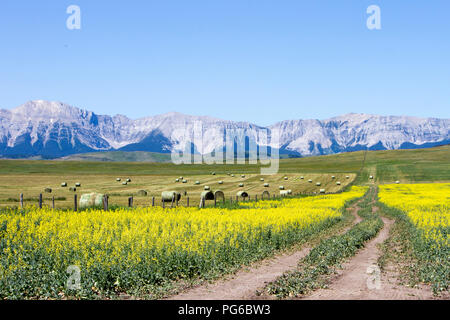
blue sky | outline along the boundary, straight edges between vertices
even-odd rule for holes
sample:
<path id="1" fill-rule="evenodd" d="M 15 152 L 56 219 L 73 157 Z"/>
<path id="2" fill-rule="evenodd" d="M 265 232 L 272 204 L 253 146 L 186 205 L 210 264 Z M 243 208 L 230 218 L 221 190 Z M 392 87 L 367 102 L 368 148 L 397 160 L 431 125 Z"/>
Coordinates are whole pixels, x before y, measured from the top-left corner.
<path id="1" fill-rule="evenodd" d="M 2 0 L 0 6 L 0 108 L 10 109 L 32 99 L 56 100 L 104 114 L 122 114 L 136 118 L 173 111 L 197 115 L 208 115 L 231 120 L 242 120 L 264 125 L 287 119 L 312 118 L 322 119 L 351 112 L 450 118 L 450 2 L 446 0 L 419 1 L 399 0 L 326 0 L 303 1 L 297 0 L 151 0 L 143 1 L 63 0 L 44 1 Z M 71 3 L 81 7 L 81 30 L 67 30 L 66 25 L 66 9 Z M 373 4 L 380 6 L 382 30 L 367 30 L 367 7 Z"/>

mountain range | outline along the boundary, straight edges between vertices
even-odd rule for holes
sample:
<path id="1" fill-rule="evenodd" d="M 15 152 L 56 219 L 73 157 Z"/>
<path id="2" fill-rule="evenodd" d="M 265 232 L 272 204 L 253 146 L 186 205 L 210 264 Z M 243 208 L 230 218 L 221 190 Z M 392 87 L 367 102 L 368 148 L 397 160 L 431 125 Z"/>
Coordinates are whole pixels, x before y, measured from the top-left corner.
<path id="1" fill-rule="evenodd" d="M 362 150 L 382 150 L 424 148 L 450 143 L 450 119 L 422 118 L 403 116 L 387 116 L 352 113 L 324 120 L 285 120 L 266 127 L 246 122 L 237 122 L 218 119 L 206 116 L 192 116 L 174 112 L 134 120 L 122 115 L 98 115 L 93 112 L 75 107 L 59 102 L 37 100 L 28 102 L 12 110 L 0 109 L 0 158 L 23 158 L 38 157 L 52 159 L 80 153 L 107 151 L 140 151 L 166 153 L 183 148 L 187 143 L 191 143 L 187 132 L 200 132 L 203 138 L 198 145 L 194 139 L 193 147 L 197 152 L 205 154 L 213 151 L 223 140 L 224 132 L 237 131 L 244 132 L 247 137 L 254 137 L 257 144 L 262 145 L 258 138 L 264 132 L 279 132 L 279 143 L 270 146 L 279 149 L 281 154 L 287 154 L 295 156 L 310 156 Z"/>

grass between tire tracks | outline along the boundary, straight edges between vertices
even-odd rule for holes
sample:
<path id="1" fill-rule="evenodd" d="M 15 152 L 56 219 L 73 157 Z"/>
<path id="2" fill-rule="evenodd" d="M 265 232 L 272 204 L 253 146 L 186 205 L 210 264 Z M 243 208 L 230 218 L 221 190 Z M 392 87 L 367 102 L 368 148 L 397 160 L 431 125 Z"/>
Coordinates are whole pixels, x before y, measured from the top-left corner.
<path id="1" fill-rule="evenodd" d="M 365 242 L 375 237 L 384 224 L 380 217 L 376 214 L 372 213 L 372 202 L 376 195 L 376 189 L 372 188 L 367 192 L 362 201 L 358 203 L 359 210 L 358 213 L 364 220 L 357 224 L 344 234 L 332 237 L 324 240 L 317 246 L 303 259 L 299 262 L 299 266 L 297 270 L 285 274 L 265 288 L 266 292 L 279 298 L 293 297 L 297 297 L 313 290 L 326 287 L 328 281 L 327 276 L 335 272 L 347 258 L 354 256 L 358 250 L 363 247 Z"/>

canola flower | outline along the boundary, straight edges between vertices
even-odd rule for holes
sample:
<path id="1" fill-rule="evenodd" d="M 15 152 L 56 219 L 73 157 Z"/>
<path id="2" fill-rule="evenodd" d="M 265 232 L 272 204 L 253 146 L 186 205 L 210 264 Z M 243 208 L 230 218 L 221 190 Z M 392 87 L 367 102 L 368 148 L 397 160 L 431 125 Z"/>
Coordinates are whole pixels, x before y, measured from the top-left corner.
<path id="1" fill-rule="evenodd" d="M 449 231 L 450 225 L 450 183 L 437 183 L 433 184 L 414 184 L 392 185 L 381 185 L 379 196 L 380 201 L 387 205 L 398 209 L 406 213 L 413 224 L 421 231 L 424 238 L 435 242 L 437 247 L 444 247 L 448 248 L 450 245 L 450 235 Z"/>
<path id="2" fill-rule="evenodd" d="M 23 211 L 9 210 L 0 213 L 0 297 L 16 298 L 33 297 L 57 297 L 68 293 L 66 285 L 68 265 L 80 266 L 82 289 L 76 293 L 82 297 L 89 297 L 96 292 L 105 295 L 116 292 L 136 292 L 150 286 L 157 286 L 168 281 L 212 276 L 226 272 L 232 268 L 265 257 L 275 250 L 281 249 L 301 240 L 306 236 L 329 226 L 340 219 L 345 202 L 363 196 L 367 188 L 353 187 L 349 192 L 298 199 L 267 200 L 254 203 L 243 203 L 243 208 L 237 209 L 209 208 L 203 209 L 182 207 L 167 209 L 157 207 L 129 209 L 125 208 L 107 212 L 94 209 L 80 212 L 60 211 L 30 207 Z"/>

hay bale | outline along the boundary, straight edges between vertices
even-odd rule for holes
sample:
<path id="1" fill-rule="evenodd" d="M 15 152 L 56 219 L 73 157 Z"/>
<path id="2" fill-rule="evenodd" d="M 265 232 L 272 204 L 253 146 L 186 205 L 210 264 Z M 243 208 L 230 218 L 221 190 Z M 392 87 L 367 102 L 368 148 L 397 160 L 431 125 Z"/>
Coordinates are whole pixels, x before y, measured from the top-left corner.
<path id="1" fill-rule="evenodd" d="M 127 185 L 128 184 L 125 180 L 122 184 L 123 185 Z"/>
<path id="2" fill-rule="evenodd" d="M 121 181 L 121 178 L 116 178 L 116 181 L 119 182 Z"/>
<path id="3" fill-rule="evenodd" d="M 82 208 L 97 207 L 101 207 L 103 206 L 103 202 L 104 194 L 96 193 L 90 193 L 88 194 L 82 194 L 79 201 L 79 207 Z"/>
<path id="4" fill-rule="evenodd" d="M 324 193 L 323 194 L 325 193 L 325 189 L 320 189 L 320 193 Z"/>
<path id="5" fill-rule="evenodd" d="M 284 190 L 285 189 L 284 186 L 279 186 L 280 191 L 281 190 Z"/>
<path id="6" fill-rule="evenodd" d="M 288 180 L 288 177 L 284 177 L 284 180 Z"/>
<path id="7" fill-rule="evenodd" d="M 397 181 L 394 183 L 399 184 L 400 184 L 400 181 Z"/>
<path id="8" fill-rule="evenodd" d="M 239 187 L 244 187 L 244 185 L 245 184 L 241 183 L 240 182 Z"/>
<path id="9" fill-rule="evenodd" d="M 200 181 L 195 181 L 195 185 L 200 185 Z"/>
<path id="10" fill-rule="evenodd" d="M 280 190 L 280 195 L 283 196 L 287 196 L 288 194 L 288 190 Z"/>
<path id="11" fill-rule="evenodd" d="M 349 179 L 350 177 L 351 176 L 346 176 L 346 179 Z"/>
<path id="12" fill-rule="evenodd" d="M 260 178 L 260 181 L 264 181 L 264 178 Z"/>
<path id="13" fill-rule="evenodd" d="M 180 182 L 180 179 L 176 178 L 178 179 L 175 179 L 176 184 L 177 183 Z"/>
<path id="14" fill-rule="evenodd" d="M 187 183 L 187 180 L 185 178 L 183 181 L 182 179 L 182 183 Z"/>
<path id="15" fill-rule="evenodd" d="M 266 187 L 269 187 L 269 183 L 265 183 L 264 186 L 264 187 L 268 188 Z"/>
<path id="16" fill-rule="evenodd" d="M 312 180 L 310 179 L 307 181 L 310 183 L 312 183 Z"/>
<path id="17" fill-rule="evenodd" d="M 241 178 L 245 178 L 245 175 L 241 175 Z"/>
<path id="18" fill-rule="evenodd" d="M 231 174 L 231 177 L 235 177 L 235 175 L 233 174 Z"/>
<path id="19" fill-rule="evenodd" d="M 145 190 L 139 190 L 137 193 L 138 196 L 147 196 L 148 194 L 149 193 Z"/>
<path id="20" fill-rule="evenodd" d="M 127 177 L 126 182 L 131 182 L 131 180 L 132 179 L 128 178 Z"/>
<path id="21" fill-rule="evenodd" d="M 161 195 L 163 203 L 164 202 L 172 202 L 172 198 L 174 201 L 178 201 L 181 199 L 181 195 L 179 192 L 175 191 L 163 191 Z"/>
<path id="22" fill-rule="evenodd" d="M 304 176 L 302 176 L 299 178 L 303 180 L 304 178 Z"/>
<path id="23" fill-rule="evenodd" d="M 225 196 L 223 191 L 219 190 L 218 190 L 214 192 L 214 196 L 216 201 L 217 201 L 217 199 L 221 198 L 224 203 L 225 199 Z"/>
<path id="24" fill-rule="evenodd" d="M 213 192 L 209 190 L 206 190 L 201 193 L 201 199 L 210 200 L 214 200 L 214 194 Z"/>
<path id="25" fill-rule="evenodd" d="M 47 193 L 52 193 L 52 189 L 50 188 L 45 188 L 44 192 L 45 191 Z"/>
<path id="26" fill-rule="evenodd" d="M 335 176 L 330 177 L 333 179 L 335 179 Z"/>
<path id="27" fill-rule="evenodd" d="M 81 187 L 81 183 L 77 182 L 76 184 L 75 182 L 75 187 Z"/>
<path id="28" fill-rule="evenodd" d="M 62 182 L 61 185 L 61 187 L 67 187 L 67 183 L 66 182 Z"/>
<path id="29" fill-rule="evenodd" d="M 338 185 L 341 185 L 341 182 L 339 181 L 335 183 Z"/>
<path id="30" fill-rule="evenodd" d="M 74 187 L 70 187 L 69 190 L 70 191 L 72 192 L 76 192 L 77 189 Z"/>
<path id="31" fill-rule="evenodd" d="M 179 178 L 179 180 L 183 180 L 184 179 L 181 175 Z"/>
<path id="32" fill-rule="evenodd" d="M 288 189 L 287 192 L 290 196 L 292 194 L 292 190 L 290 189 Z"/>
<path id="33" fill-rule="evenodd" d="M 372 175 L 368 178 L 373 179 L 374 179 L 374 177 Z"/>
<path id="34" fill-rule="evenodd" d="M 248 193 L 245 191 L 240 191 L 235 194 L 239 197 L 246 198 L 248 197 Z"/>
<path id="35" fill-rule="evenodd" d="M 219 181 L 218 184 L 223 184 L 223 181 Z"/>
<path id="36" fill-rule="evenodd" d="M 214 172 L 210 173 L 213 175 L 216 175 L 216 173 Z"/>
<path id="37" fill-rule="evenodd" d="M 204 190 L 210 190 L 210 187 L 208 186 L 204 186 Z"/>
<path id="38" fill-rule="evenodd" d="M 318 182 L 317 181 L 316 186 L 321 186 L 321 184 L 322 183 Z"/>

